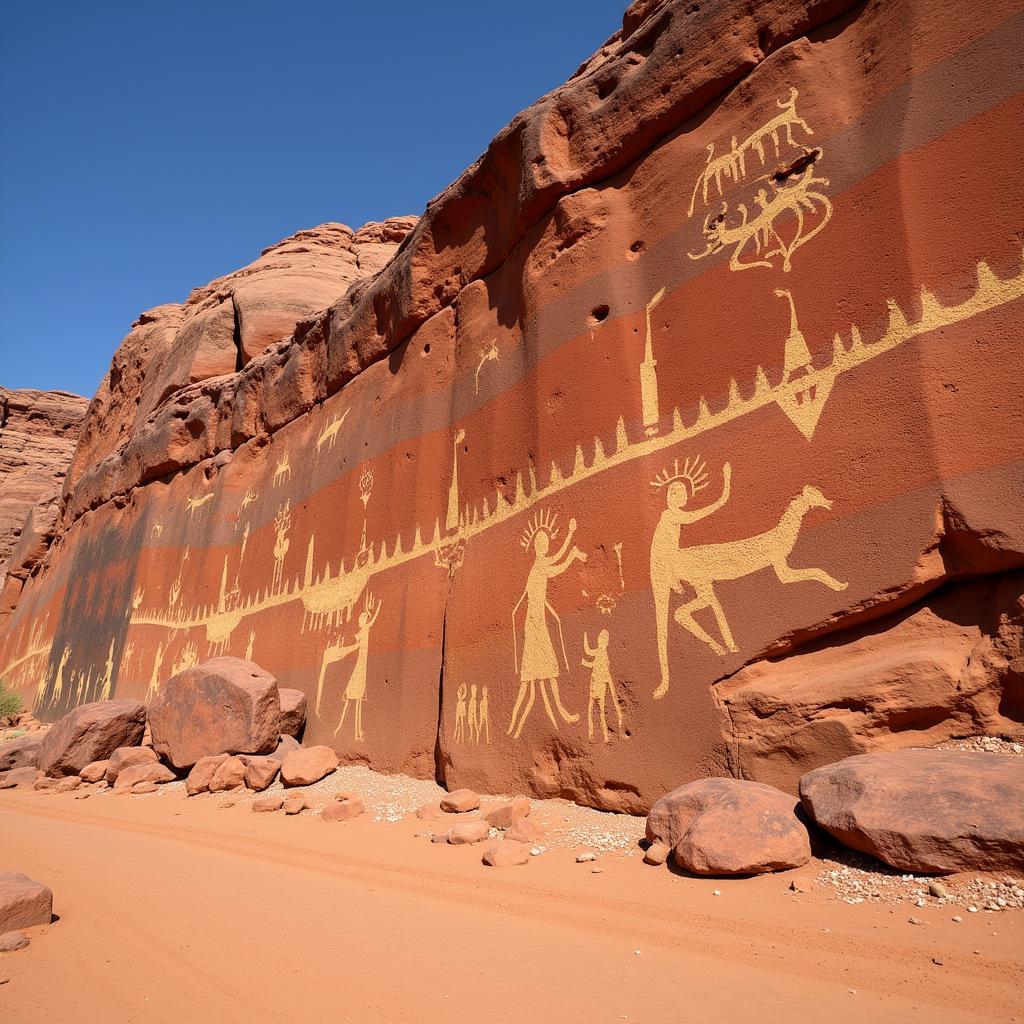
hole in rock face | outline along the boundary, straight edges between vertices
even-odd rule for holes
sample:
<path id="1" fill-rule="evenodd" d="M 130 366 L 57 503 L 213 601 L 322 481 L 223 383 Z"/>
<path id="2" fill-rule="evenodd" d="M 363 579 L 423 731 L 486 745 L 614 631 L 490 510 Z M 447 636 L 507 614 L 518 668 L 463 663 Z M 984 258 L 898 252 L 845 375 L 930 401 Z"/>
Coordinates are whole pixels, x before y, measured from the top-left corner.
<path id="1" fill-rule="evenodd" d="M 608 304 L 600 304 L 592 310 L 591 317 L 593 321 L 599 323 L 604 321 L 608 317 L 610 310 Z"/>
<path id="2" fill-rule="evenodd" d="M 615 90 L 618 84 L 617 77 L 610 76 L 598 82 L 597 87 L 597 92 L 599 99 L 605 99 Z"/>
<path id="3" fill-rule="evenodd" d="M 422 352 L 423 355 L 428 355 L 430 351 L 430 342 L 424 344 Z"/>
<path id="4" fill-rule="evenodd" d="M 645 244 L 643 240 L 638 239 L 631 244 L 629 248 L 629 254 L 628 259 L 633 260 L 637 259 L 643 252 L 645 248 Z"/>

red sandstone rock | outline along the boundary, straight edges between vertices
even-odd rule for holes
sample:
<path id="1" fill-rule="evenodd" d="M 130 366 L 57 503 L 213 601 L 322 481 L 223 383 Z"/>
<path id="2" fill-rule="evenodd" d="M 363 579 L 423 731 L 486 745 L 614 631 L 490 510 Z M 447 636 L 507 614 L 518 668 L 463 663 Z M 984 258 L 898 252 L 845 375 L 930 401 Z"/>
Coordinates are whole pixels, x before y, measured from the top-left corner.
<path id="1" fill-rule="evenodd" d="M 462 845 L 478 843 L 488 838 L 489 834 L 489 826 L 482 818 L 458 822 L 447 834 L 448 843 L 454 845 Z"/>
<path id="2" fill-rule="evenodd" d="M 530 845 L 543 840 L 546 833 L 540 824 L 528 817 L 521 819 L 505 832 L 505 841 L 519 842 Z"/>
<path id="3" fill-rule="evenodd" d="M 243 756 L 241 759 L 245 765 L 244 783 L 250 790 L 259 791 L 267 789 L 275 780 L 280 770 L 281 761 L 272 757 Z"/>
<path id="4" fill-rule="evenodd" d="M 52 893 L 48 887 L 18 872 L 0 873 L 0 933 L 41 924 L 49 924 L 52 916 Z"/>
<path id="5" fill-rule="evenodd" d="M 178 768 L 192 767 L 201 757 L 222 753 L 266 754 L 275 749 L 280 731 L 280 705 L 275 679 L 253 663 L 230 657 L 221 657 L 179 672 L 164 684 L 150 706 L 149 713 L 154 749 Z"/>
<path id="6" fill-rule="evenodd" d="M 104 777 L 109 784 L 113 785 L 116 781 L 120 772 L 129 767 L 148 764 L 157 763 L 159 759 L 157 754 L 151 747 L 137 746 L 128 746 L 118 748 L 111 753 Z"/>
<path id="7" fill-rule="evenodd" d="M 79 706 L 61 718 L 44 736 L 38 751 L 38 767 L 50 776 L 77 774 L 89 763 L 107 758 L 119 747 L 137 745 L 142 735 L 145 723 L 146 711 L 144 706 L 136 700 L 122 699 L 90 703 Z"/>
<path id="8" fill-rule="evenodd" d="M 283 688 L 279 690 L 281 711 L 280 732 L 284 735 L 300 740 L 305 726 L 307 698 L 301 690 Z"/>
<path id="9" fill-rule="evenodd" d="M 0 788 L 33 788 L 35 782 L 42 777 L 42 773 L 37 769 L 30 767 L 10 769 L 0 777 Z"/>
<path id="10" fill-rule="evenodd" d="M 445 812 L 442 811 L 439 803 L 428 803 L 418 808 L 415 813 L 417 818 L 424 820 L 435 820 L 443 817 Z"/>
<path id="11" fill-rule="evenodd" d="M 80 771 L 80 778 L 87 783 L 95 783 L 105 778 L 110 764 L 109 758 L 89 763 Z"/>
<path id="12" fill-rule="evenodd" d="M 531 804 L 527 798 L 518 798 L 483 811 L 483 816 L 490 826 L 502 829 L 508 829 L 518 821 L 530 814 Z"/>
<path id="13" fill-rule="evenodd" d="M 225 758 L 216 768 L 208 786 L 210 793 L 222 792 L 245 786 L 247 767 L 246 761 L 237 756 Z"/>
<path id="14" fill-rule="evenodd" d="M 459 789 L 446 794 L 440 801 L 441 810 L 450 813 L 460 813 L 472 811 L 478 809 L 481 803 L 479 795 L 470 789 Z"/>
<path id="15" fill-rule="evenodd" d="M 70 792 L 78 788 L 82 783 L 82 779 L 78 776 L 66 776 L 58 781 L 57 786 L 53 788 L 59 793 Z"/>
<path id="16" fill-rule="evenodd" d="M 164 765 L 154 762 L 126 766 L 120 771 L 113 786 L 114 790 L 130 789 L 140 782 L 152 782 L 156 784 L 161 784 L 174 781 L 175 777 L 174 773 Z"/>
<path id="17" fill-rule="evenodd" d="M 210 783 L 214 777 L 219 766 L 229 757 L 226 753 L 201 757 L 192 768 L 186 779 L 186 791 L 189 796 L 196 795 L 209 790 Z"/>
<path id="18" fill-rule="evenodd" d="M 796 802 L 791 796 L 766 785 L 727 778 L 711 778 L 687 784 L 673 791 L 655 803 L 647 817 L 647 840 L 673 847 L 675 861 L 681 867 L 696 874 L 709 875 L 755 874 L 801 866 L 811 858 L 808 830 L 795 813 Z"/>
<path id="19" fill-rule="evenodd" d="M 527 864 L 530 859 L 529 847 L 523 843 L 512 841 L 506 839 L 490 847 L 484 852 L 482 860 L 485 865 L 496 867 L 515 866 Z"/>
<path id="20" fill-rule="evenodd" d="M 808 773 L 800 782 L 801 801 L 812 819 L 844 844 L 872 855 L 900 870 L 918 873 L 947 873 L 967 870 L 1000 872 L 1024 870 L 1024 773 L 1020 760 L 1011 756 L 951 750 L 917 750 L 858 755 Z"/>
<path id="21" fill-rule="evenodd" d="M 286 815 L 295 815 L 301 813 L 307 806 L 306 796 L 296 793 L 291 794 L 284 798 L 283 803 L 283 808 Z"/>
<path id="22" fill-rule="evenodd" d="M 17 768 L 28 767 L 35 767 L 37 763 L 39 746 L 42 738 L 27 735 L 16 738 L 0 745 L 0 771 L 6 771 Z"/>
<path id="23" fill-rule="evenodd" d="M 294 737 L 286 735 L 280 735 L 277 746 L 268 756 L 283 762 L 284 756 L 292 751 L 301 749 L 301 745 Z"/>
<path id="24" fill-rule="evenodd" d="M 157 782 L 151 779 L 143 779 L 132 784 L 129 788 L 131 793 L 135 795 L 145 795 L 151 793 L 156 792 L 159 787 Z"/>
<path id="25" fill-rule="evenodd" d="M 302 786 L 314 784 L 335 770 L 340 762 L 333 749 L 324 745 L 320 745 L 289 752 L 282 760 L 280 772 L 282 782 L 288 786 Z"/>
<path id="26" fill-rule="evenodd" d="M 11 952 L 26 948 L 30 943 L 30 939 L 22 932 L 17 930 L 13 930 L 0 934 L 0 953 Z"/>
<path id="27" fill-rule="evenodd" d="M 667 861 L 668 857 L 671 852 L 671 848 L 666 844 L 660 841 L 656 841 L 651 843 L 647 850 L 645 851 L 643 859 L 645 863 L 656 866 L 662 865 Z"/>
<path id="28" fill-rule="evenodd" d="M 32 788 L 37 791 L 46 792 L 55 790 L 59 782 L 59 778 L 43 776 L 44 777 L 37 777 L 34 782 Z"/>
<path id="29" fill-rule="evenodd" d="M 365 806 L 360 798 L 353 796 L 343 800 L 337 800 L 327 804 L 320 813 L 324 821 L 341 821 L 350 820 L 365 813 Z"/>
<path id="30" fill-rule="evenodd" d="M 281 809 L 285 802 L 285 797 L 280 795 L 269 795 L 255 799 L 251 804 L 253 812 L 273 812 Z"/>

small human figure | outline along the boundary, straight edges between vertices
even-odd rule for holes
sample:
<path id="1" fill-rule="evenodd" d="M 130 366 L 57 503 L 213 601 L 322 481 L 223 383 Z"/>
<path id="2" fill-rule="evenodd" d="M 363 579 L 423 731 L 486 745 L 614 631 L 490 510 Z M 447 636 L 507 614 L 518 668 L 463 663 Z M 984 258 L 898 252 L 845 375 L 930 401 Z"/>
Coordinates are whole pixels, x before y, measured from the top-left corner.
<path id="1" fill-rule="evenodd" d="M 482 688 L 477 727 L 477 742 L 479 742 L 481 731 L 486 731 L 486 742 L 490 744 L 489 721 L 489 703 L 488 688 L 485 684 Z"/>
<path id="2" fill-rule="evenodd" d="M 354 738 L 359 741 L 364 739 L 362 727 L 362 706 L 366 693 L 369 632 L 376 621 L 380 611 L 381 603 L 368 596 L 365 606 L 358 619 L 358 627 L 354 643 L 343 649 L 342 656 L 353 652 L 357 653 L 356 663 L 345 691 L 341 718 L 335 731 L 335 735 L 339 732 L 345 721 L 350 702 L 355 702 Z"/>
<path id="3" fill-rule="evenodd" d="M 472 684 L 470 690 L 470 695 L 468 705 L 468 727 L 470 740 L 476 739 L 479 743 L 479 732 L 477 705 L 477 684 Z"/>
<path id="4" fill-rule="evenodd" d="M 605 743 L 611 742 L 605 714 L 606 695 L 610 692 L 618 723 L 619 733 L 623 733 L 623 722 L 621 709 L 610 668 L 610 659 L 608 651 L 609 634 L 607 629 L 602 629 L 598 634 L 596 648 L 591 648 L 588 633 L 584 633 L 584 657 L 582 661 L 583 666 L 592 670 L 588 706 L 588 737 L 592 742 L 594 737 L 593 711 L 596 704 Z"/>
<path id="5" fill-rule="evenodd" d="M 457 696 L 455 718 L 455 727 L 453 741 L 456 743 L 463 742 L 465 738 L 466 724 L 466 696 L 467 688 L 464 683 L 458 687 Z"/>

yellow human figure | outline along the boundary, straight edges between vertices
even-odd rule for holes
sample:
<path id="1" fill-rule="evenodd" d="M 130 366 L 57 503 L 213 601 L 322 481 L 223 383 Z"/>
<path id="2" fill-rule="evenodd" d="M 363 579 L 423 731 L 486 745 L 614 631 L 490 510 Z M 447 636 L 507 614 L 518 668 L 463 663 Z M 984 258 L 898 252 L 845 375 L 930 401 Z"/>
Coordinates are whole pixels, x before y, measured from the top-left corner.
<path id="1" fill-rule="evenodd" d="M 108 658 L 106 662 L 104 675 L 102 679 L 100 688 L 99 699 L 104 700 L 109 699 L 112 685 L 113 665 L 114 657 L 115 639 L 112 639 L 110 645 L 108 653 Z"/>
<path id="2" fill-rule="evenodd" d="M 345 691 L 341 717 L 334 733 L 336 736 L 344 724 L 350 702 L 355 701 L 354 739 L 359 740 L 365 739 L 362 728 L 362 706 L 366 692 L 369 631 L 377 620 L 381 605 L 380 601 L 375 602 L 368 596 L 366 606 L 359 616 L 357 633 L 353 644 L 342 648 L 339 652 L 339 657 L 344 657 L 353 652 L 357 653 L 356 662 Z"/>
<path id="3" fill-rule="evenodd" d="M 159 643 L 154 658 L 154 664 L 150 680 L 144 702 L 149 703 L 153 696 L 155 697 L 159 689 L 159 675 L 162 665 L 164 655 L 163 642 Z"/>
<path id="4" fill-rule="evenodd" d="M 470 690 L 470 695 L 468 705 L 468 722 L 469 736 L 470 740 L 474 739 L 479 742 L 479 731 L 477 704 L 477 684 L 472 684 Z"/>
<path id="5" fill-rule="evenodd" d="M 654 481 L 655 486 L 666 486 L 666 508 L 662 513 L 652 541 L 650 556 L 650 573 L 655 606 L 658 653 L 661 678 L 659 686 L 653 695 L 656 700 L 667 694 L 669 687 L 669 674 L 667 646 L 670 591 L 680 592 L 681 586 L 675 564 L 680 548 L 680 528 L 698 521 L 718 511 L 729 499 L 732 466 L 726 462 L 723 469 L 723 491 L 718 500 L 711 504 L 692 511 L 686 511 L 685 506 L 698 492 L 708 486 L 703 462 L 687 460 L 681 472 L 676 461 L 674 474 Z M 692 629 L 700 631 L 701 639 L 722 652 L 721 647 L 694 622 Z M 732 637 L 722 615 L 720 621 L 727 644 L 733 648 Z"/>
<path id="6" fill-rule="evenodd" d="M 457 696 L 455 718 L 455 726 L 453 742 L 458 743 L 464 741 L 465 737 L 466 719 L 466 696 L 467 688 L 464 683 L 458 687 Z"/>
<path id="7" fill-rule="evenodd" d="M 481 731 L 486 731 L 486 742 L 490 744 L 489 719 L 489 703 L 488 688 L 485 684 L 482 688 L 477 729 L 477 742 L 479 742 Z"/>
<path id="8" fill-rule="evenodd" d="M 596 648 L 590 648 L 588 633 L 584 633 L 584 653 L 583 666 L 592 670 L 588 707 L 588 737 L 593 742 L 593 709 L 596 704 L 605 744 L 610 741 L 605 712 L 606 695 L 610 692 L 617 718 L 620 735 L 623 730 L 623 718 L 610 667 L 610 658 L 608 652 L 609 634 L 607 629 L 602 629 L 598 635 Z"/>
<path id="9" fill-rule="evenodd" d="M 565 541 L 554 555 L 548 554 L 551 541 L 557 536 L 554 516 L 548 517 L 541 513 L 524 532 L 522 543 L 525 548 L 532 541 L 535 559 L 522 594 L 512 611 L 515 664 L 520 676 L 521 684 L 507 733 L 517 739 L 534 704 L 536 684 L 539 680 L 547 716 L 557 730 L 558 724 L 550 703 L 545 683 L 550 681 L 555 706 L 563 720 L 570 724 L 579 720 L 579 714 L 570 714 L 562 705 L 558 689 L 559 665 L 547 621 L 548 612 L 555 619 L 561 640 L 561 623 L 557 614 L 547 601 L 547 581 L 562 574 L 577 560 L 585 563 L 586 555 L 574 546 L 570 547 L 577 525 L 575 518 L 571 519 Z M 521 661 L 518 655 L 516 617 L 524 599 L 527 605 L 524 626 L 524 641 Z M 529 698 L 522 716 L 518 717 L 528 689 Z M 563 660 L 568 671 L 568 663 L 562 641 Z"/>

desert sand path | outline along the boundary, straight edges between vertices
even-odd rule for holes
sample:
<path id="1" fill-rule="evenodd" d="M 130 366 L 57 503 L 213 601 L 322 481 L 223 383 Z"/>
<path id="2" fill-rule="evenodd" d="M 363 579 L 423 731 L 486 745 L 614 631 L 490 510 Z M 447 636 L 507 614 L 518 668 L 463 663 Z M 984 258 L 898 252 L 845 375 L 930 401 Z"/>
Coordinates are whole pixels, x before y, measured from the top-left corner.
<path id="1" fill-rule="evenodd" d="M 480 865 L 480 849 L 438 846 L 419 836 L 423 822 L 325 824 L 316 818 L 255 815 L 245 805 L 222 810 L 214 798 L 186 800 L 181 792 L 152 798 L 46 796 L 13 791 L 0 794 L 1 870 L 23 870 L 53 887 L 58 923 L 33 931 L 29 950 L 0 958 L 0 1017 L 14 1021 L 263 1022 L 292 1021 L 736 1021 L 753 1016 L 765 1021 L 1009 1021 L 1019 1014 L 1024 983 L 1022 915 L 977 915 L 957 926 L 945 910 L 916 911 L 928 923 L 910 926 L 906 907 L 847 906 L 822 896 L 790 894 L 782 877 L 735 881 L 688 879 L 617 857 L 602 858 L 600 875 L 559 849 L 534 859 L 526 868 L 495 870 Z"/>

